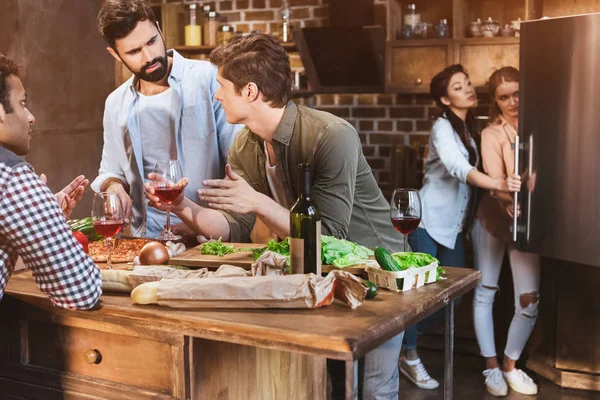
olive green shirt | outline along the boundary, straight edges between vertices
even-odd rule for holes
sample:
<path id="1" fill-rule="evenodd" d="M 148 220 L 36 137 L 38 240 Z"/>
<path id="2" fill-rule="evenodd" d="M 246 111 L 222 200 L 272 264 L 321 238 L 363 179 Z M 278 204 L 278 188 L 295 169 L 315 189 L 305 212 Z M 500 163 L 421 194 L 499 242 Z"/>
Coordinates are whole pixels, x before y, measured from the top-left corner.
<path id="1" fill-rule="evenodd" d="M 370 248 L 380 246 L 392 251 L 403 251 L 403 236 L 392 227 L 390 216 L 390 207 L 380 190 L 362 151 L 360 139 L 355 129 L 348 122 L 329 113 L 296 105 L 290 100 L 286 106 L 282 119 L 271 143 L 273 147 L 286 198 L 295 198 L 299 197 L 298 182 L 298 163 L 310 163 L 312 175 L 312 188 L 311 199 L 321 215 L 322 233 L 355 242 Z M 245 179 L 255 190 L 271 197 L 265 167 L 264 143 L 262 139 L 245 127 L 238 134 L 229 150 L 228 161 L 235 172 Z M 248 242 L 256 219 L 254 214 L 236 214 L 224 213 L 230 224 L 231 242 Z M 281 204 L 290 210 L 292 204 Z"/>

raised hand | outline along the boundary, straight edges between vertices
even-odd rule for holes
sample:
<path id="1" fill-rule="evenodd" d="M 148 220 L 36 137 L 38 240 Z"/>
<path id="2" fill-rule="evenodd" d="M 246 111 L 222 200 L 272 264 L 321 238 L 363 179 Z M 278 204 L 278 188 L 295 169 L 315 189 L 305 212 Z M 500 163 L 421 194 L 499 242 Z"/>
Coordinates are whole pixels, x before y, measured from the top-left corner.
<path id="1" fill-rule="evenodd" d="M 205 180 L 202 184 L 208 188 L 198 190 L 198 195 L 200 200 L 207 202 L 209 207 L 215 209 L 231 212 L 239 214 L 255 213 L 259 205 L 260 199 L 260 193 L 256 192 L 242 177 L 235 173 L 228 163 L 225 170 L 226 174 L 225 179 L 221 179 Z"/>

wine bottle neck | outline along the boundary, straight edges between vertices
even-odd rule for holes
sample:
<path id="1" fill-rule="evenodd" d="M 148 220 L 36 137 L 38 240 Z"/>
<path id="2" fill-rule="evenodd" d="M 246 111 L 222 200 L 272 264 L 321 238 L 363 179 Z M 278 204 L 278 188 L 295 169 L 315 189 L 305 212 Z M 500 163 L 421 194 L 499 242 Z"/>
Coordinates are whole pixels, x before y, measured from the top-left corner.
<path id="1" fill-rule="evenodd" d="M 300 197 L 304 199 L 310 199 L 311 193 L 311 182 L 310 169 L 308 168 L 303 168 L 300 172 L 300 180 L 299 184 L 300 190 Z"/>

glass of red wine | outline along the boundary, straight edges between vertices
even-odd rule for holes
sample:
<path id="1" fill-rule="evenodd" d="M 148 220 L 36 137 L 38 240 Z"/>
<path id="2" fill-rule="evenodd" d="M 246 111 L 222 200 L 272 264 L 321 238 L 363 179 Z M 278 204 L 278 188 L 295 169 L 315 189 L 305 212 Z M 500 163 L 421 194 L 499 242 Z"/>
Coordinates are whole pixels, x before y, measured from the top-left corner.
<path id="1" fill-rule="evenodd" d="M 165 228 L 161 234 L 157 239 L 164 241 L 172 241 L 181 239 L 181 236 L 175 234 L 171 231 L 170 220 L 170 206 L 181 194 L 184 188 L 178 183 L 183 177 L 183 171 L 179 160 L 164 160 L 156 162 L 154 169 L 157 178 L 153 182 L 155 194 L 162 203 L 166 204 L 166 224 Z"/>
<path id="2" fill-rule="evenodd" d="M 406 189 L 400 188 L 393 191 L 390 203 L 390 214 L 393 226 L 398 231 L 404 235 L 404 250 L 408 249 L 407 242 L 407 238 L 409 234 L 416 230 L 420 223 L 421 219 L 421 202 L 418 190 L 414 189 Z"/>
<path id="3" fill-rule="evenodd" d="M 98 234 L 106 238 L 107 256 L 107 269 L 112 269 L 111 258 L 111 239 L 115 236 L 122 230 L 124 221 L 124 210 L 117 194 L 104 192 L 100 192 L 94 194 L 92 209 L 92 218 L 94 227 Z"/>

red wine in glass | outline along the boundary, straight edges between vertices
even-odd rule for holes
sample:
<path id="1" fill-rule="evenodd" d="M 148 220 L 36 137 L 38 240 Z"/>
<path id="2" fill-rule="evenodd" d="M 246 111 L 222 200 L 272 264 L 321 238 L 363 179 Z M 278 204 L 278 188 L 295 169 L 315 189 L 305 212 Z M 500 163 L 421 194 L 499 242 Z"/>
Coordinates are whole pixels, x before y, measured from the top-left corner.
<path id="1" fill-rule="evenodd" d="M 156 196 L 163 202 L 168 204 L 172 204 L 180 195 L 184 189 L 179 185 L 175 185 L 173 186 L 156 186 L 154 189 Z"/>
<path id="2" fill-rule="evenodd" d="M 112 269 L 111 258 L 111 239 L 119 233 L 123 227 L 124 219 L 124 211 L 119 197 L 116 193 L 99 192 L 94 195 L 92 207 L 92 218 L 94 227 L 98 233 L 106 238 L 107 256 L 107 269 Z"/>
<path id="3" fill-rule="evenodd" d="M 404 235 L 408 235 L 418 228 L 420 223 L 421 219 L 420 217 L 409 217 L 405 216 L 403 217 L 392 218 L 392 224 L 396 230 Z"/>
<path id="4" fill-rule="evenodd" d="M 117 220 L 103 220 L 99 221 L 94 221 L 93 224 L 95 229 L 98 234 L 106 238 L 111 238 L 117 235 L 121 230 L 123 226 L 123 221 Z"/>
<path id="5" fill-rule="evenodd" d="M 179 196 L 184 188 L 177 183 L 183 178 L 183 173 L 181 164 L 179 160 L 161 160 L 156 162 L 153 173 L 157 176 L 153 183 L 155 194 L 160 200 L 166 204 L 166 222 L 165 229 L 157 239 L 164 241 L 181 239 L 181 236 L 175 234 L 171 231 L 170 218 L 170 209 L 171 205 Z"/>
<path id="6" fill-rule="evenodd" d="M 393 226 L 398 231 L 404 235 L 404 251 L 408 250 L 407 239 L 408 235 L 418 228 L 421 220 L 421 202 L 419 194 L 416 189 L 407 189 L 402 188 L 394 190 L 390 202 L 390 215 Z"/>

